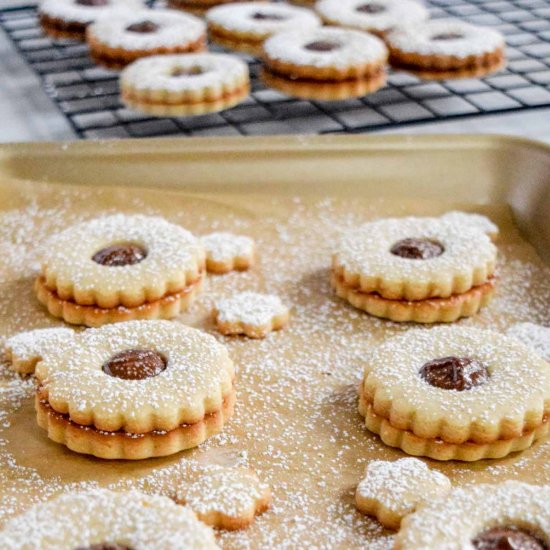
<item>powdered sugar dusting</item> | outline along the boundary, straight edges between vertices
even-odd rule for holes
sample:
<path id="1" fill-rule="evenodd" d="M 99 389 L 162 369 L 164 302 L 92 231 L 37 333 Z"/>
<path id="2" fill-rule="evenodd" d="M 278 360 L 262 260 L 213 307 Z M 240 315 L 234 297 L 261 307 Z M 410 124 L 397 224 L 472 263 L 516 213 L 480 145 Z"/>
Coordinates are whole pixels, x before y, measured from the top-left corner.
<path id="1" fill-rule="evenodd" d="M 550 361 L 550 327 L 546 327 L 529 322 L 514 324 L 508 329 L 507 334 L 521 341 L 526 345 L 531 347 L 543 358 L 548 361 Z"/>

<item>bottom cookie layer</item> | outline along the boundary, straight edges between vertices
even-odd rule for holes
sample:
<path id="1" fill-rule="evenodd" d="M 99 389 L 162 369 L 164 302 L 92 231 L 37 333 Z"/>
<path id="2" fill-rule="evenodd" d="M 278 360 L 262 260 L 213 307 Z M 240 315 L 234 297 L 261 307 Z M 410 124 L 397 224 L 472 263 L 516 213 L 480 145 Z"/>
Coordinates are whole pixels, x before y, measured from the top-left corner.
<path id="1" fill-rule="evenodd" d="M 47 431 L 48 438 L 57 443 L 63 444 L 71 450 L 82 454 L 86 454 L 105 459 L 115 459 L 138 460 L 155 457 L 166 456 L 198 446 L 207 439 L 220 432 L 233 414 L 236 397 L 235 388 L 225 397 L 222 409 L 214 413 L 208 414 L 199 422 L 182 426 L 167 432 L 152 432 L 144 434 L 130 434 L 122 431 L 112 432 L 100 431 L 92 427 L 76 424 L 63 415 L 56 412 L 36 396 L 35 403 L 38 425 Z"/>
<path id="2" fill-rule="evenodd" d="M 527 449 L 536 441 L 546 436 L 549 432 L 549 422 L 545 422 L 535 429 L 517 438 L 495 441 L 491 443 L 483 444 L 472 443 L 454 444 L 445 442 L 440 439 L 423 439 L 408 431 L 396 429 L 385 419 L 377 415 L 373 412 L 371 404 L 360 398 L 359 403 L 359 413 L 364 417 L 366 428 L 379 436 L 383 443 L 391 447 L 399 448 L 409 455 L 416 456 L 423 456 L 437 460 L 444 461 L 454 460 L 470 462 L 479 460 L 503 458 L 511 453 Z"/>
<path id="3" fill-rule="evenodd" d="M 366 312 L 371 315 L 397 322 L 413 322 L 422 323 L 453 322 L 460 318 L 472 316 L 489 303 L 493 295 L 495 283 L 493 279 L 462 294 L 454 295 L 448 298 L 435 298 L 417 301 L 393 300 L 385 298 L 375 293 L 364 293 L 348 287 L 343 283 L 342 279 L 333 273 L 331 277 L 331 284 L 338 297 L 345 299 L 353 306 Z"/>
<path id="4" fill-rule="evenodd" d="M 35 291 L 38 299 L 54 317 L 61 318 L 70 324 L 83 325 L 91 327 L 98 327 L 105 324 L 133 320 L 170 319 L 187 309 L 202 289 L 204 275 L 196 281 L 179 292 L 167 295 L 161 299 L 133 308 L 129 308 L 121 306 L 113 308 L 101 308 L 94 306 L 80 305 L 72 301 L 60 299 L 56 293 L 45 286 L 43 278 L 39 276 L 35 282 Z"/>
<path id="5" fill-rule="evenodd" d="M 261 73 L 261 78 L 266 85 L 290 96 L 306 99 L 310 99 L 328 101 L 334 101 L 363 96 L 376 91 L 386 84 L 386 72 L 382 70 L 369 78 L 352 79 L 340 81 L 316 81 L 304 79 L 293 79 L 276 74 L 267 69 L 263 69 Z"/>

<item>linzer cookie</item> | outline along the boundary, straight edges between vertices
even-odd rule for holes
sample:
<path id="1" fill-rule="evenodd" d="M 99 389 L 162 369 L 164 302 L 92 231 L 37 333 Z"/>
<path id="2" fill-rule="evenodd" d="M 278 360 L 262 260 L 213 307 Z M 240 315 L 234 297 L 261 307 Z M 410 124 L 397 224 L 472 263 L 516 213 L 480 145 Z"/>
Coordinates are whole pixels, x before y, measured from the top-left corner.
<path id="1" fill-rule="evenodd" d="M 142 0 L 44 0 L 39 7 L 39 18 L 41 26 L 45 33 L 55 38 L 66 39 L 66 38 L 84 40 L 86 27 L 103 14 L 112 13 L 114 9 L 119 10 L 137 10 L 142 9 L 146 6 Z"/>
<path id="2" fill-rule="evenodd" d="M 73 339 L 75 333 L 73 329 L 59 327 L 57 328 L 51 328 L 37 329 L 19 333 L 7 339 L 5 345 L 5 354 L 13 370 L 22 374 L 30 374 L 34 373 L 35 367 L 42 356 L 48 349 L 56 350 L 63 349 L 65 345 Z"/>
<path id="3" fill-rule="evenodd" d="M 266 67 L 273 73 L 293 79 L 302 79 L 325 82 L 337 82 L 349 80 L 376 78 L 383 72 L 388 53 L 383 42 L 375 37 L 358 31 L 328 27 L 324 28 L 287 31 L 278 34 L 265 41 L 263 49 L 263 58 Z"/>
<path id="4" fill-rule="evenodd" d="M 270 4 L 263 2 L 241 2 L 222 5 L 209 10 L 206 15 L 210 38 L 215 42 L 226 47 L 254 54 L 260 53 L 263 41 L 272 35 L 286 30 L 315 28 L 321 25 L 320 19 L 310 10 L 283 4 Z"/>
<path id="5" fill-rule="evenodd" d="M 499 32 L 489 28 L 481 27 L 458 21 L 431 21 L 398 28 L 388 34 L 385 39 L 390 51 L 390 63 L 396 68 L 435 72 L 440 71 L 446 72 L 459 71 L 470 69 L 482 69 L 489 72 L 499 69 L 503 65 L 505 44 L 503 37 Z"/>
<path id="6" fill-rule="evenodd" d="M 206 48 L 206 25 L 199 19 L 191 15 L 171 10 L 138 10 L 130 12 L 121 12 L 101 17 L 87 28 L 86 37 L 92 58 L 98 63 L 109 68 L 115 69 L 123 67 L 139 58 L 159 54 L 170 54 L 189 53 L 201 51 Z"/>
<path id="7" fill-rule="evenodd" d="M 201 288 L 204 274 L 205 254 L 200 242 L 188 231 L 161 218 L 138 215 L 118 214 L 81 223 L 49 238 L 43 255 L 41 273 L 34 284 L 38 300 L 45 305 L 51 314 L 73 324 L 99 326 L 108 323 L 138 319 L 172 318 L 188 307 Z"/>
<path id="8" fill-rule="evenodd" d="M 365 418 L 366 427 L 379 435 L 385 444 L 400 448 L 411 455 L 426 456 L 439 460 L 459 460 L 470 461 L 488 458 L 500 458 L 514 451 L 523 450 L 548 433 L 548 416 L 550 412 L 550 365 L 533 351 L 512 338 L 490 331 L 454 326 L 412 330 L 392 338 L 373 350 L 366 361 L 364 379 L 360 387 L 360 412 Z"/>
<path id="9" fill-rule="evenodd" d="M 498 251 L 485 232 L 476 225 L 451 218 L 422 218 L 410 217 L 379 220 L 368 223 L 345 234 L 341 241 L 333 258 L 332 284 L 337 294 L 356 307 L 372 315 L 400 322 L 411 321 L 423 323 L 452 322 L 459 318 L 473 315 L 491 299 L 494 287 L 494 270 Z"/>
<path id="10" fill-rule="evenodd" d="M 46 349 L 34 371 L 39 384 L 36 397 L 37 423 L 47 431 L 49 438 L 77 452 L 107 459 L 141 459 L 172 454 L 198 445 L 221 430 L 232 414 L 235 397 L 233 385 L 234 369 L 226 348 L 209 335 L 196 329 L 168 321 L 129 321 L 82 332 L 60 350 Z"/>
<path id="11" fill-rule="evenodd" d="M 252 238 L 242 235 L 237 235 L 227 232 L 217 232 L 205 236 L 201 238 L 201 242 L 206 252 L 206 266 L 208 271 L 213 273 L 222 274 L 234 270 L 243 271 L 248 269 L 254 264 L 256 251 L 256 245 Z"/>
<path id="12" fill-rule="evenodd" d="M 229 298 L 220 300 L 216 303 L 213 314 L 218 330 L 223 334 L 228 335 L 243 334 L 252 338 L 264 338 L 269 332 L 281 329 L 288 324 L 290 314 L 288 309 L 282 302 L 278 296 L 247 291 L 237 294 Z"/>
<path id="13" fill-rule="evenodd" d="M 399 26 L 421 22 L 428 19 L 429 15 L 428 10 L 420 3 L 413 0 L 321 0 L 314 5 L 316 10 L 327 24 L 357 29 L 375 34 L 382 37 L 389 31 Z"/>
<path id="14" fill-rule="evenodd" d="M 247 97 L 250 89 L 248 65 L 234 56 L 222 54 L 206 54 L 195 54 L 153 56 L 136 61 L 124 69 L 120 78 L 121 95 L 124 103 L 129 107 L 156 116 L 172 116 L 195 115 L 219 111 L 235 106 Z"/>
<path id="15" fill-rule="evenodd" d="M 261 514 L 269 508 L 271 501 L 271 492 L 269 486 L 261 481 L 253 471 L 245 468 L 234 468 L 212 467 L 206 469 L 195 481 L 177 490 L 176 501 L 189 506 L 204 523 L 220 529 L 235 530 L 246 528 L 253 522 L 256 516 Z"/>
<path id="16" fill-rule="evenodd" d="M 377 460 L 372 461 L 367 464 L 364 477 L 358 485 L 355 496 L 356 506 L 362 513 L 375 516 L 383 526 L 393 529 L 398 529 L 403 518 L 425 503 L 447 494 L 451 488 L 451 483 L 446 476 L 430 468 L 423 462 L 415 458 L 404 458 L 392 462 Z"/>
<path id="17" fill-rule="evenodd" d="M 190 509 L 176 504 L 170 498 L 154 495 L 146 495 L 136 491 L 116 492 L 104 489 L 95 489 L 77 493 L 66 493 L 35 505 L 20 515 L 8 521 L 0 532 L 0 547 L 6 550 L 29 548 L 38 548 L 42 550 L 86 549 L 93 550 L 122 550 L 139 549 L 174 550 L 218 550 L 213 530 L 199 521 Z"/>
<path id="18" fill-rule="evenodd" d="M 485 550 L 513 549 L 522 550 L 548 550 L 550 541 L 550 485 L 532 485 L 515 481 L 506 481 L 498 484 L 479 484 L 456 489 L 446 496 L 429 502 L 414 513 L 405 518 L 395 540 L 395 550 L 462 550 L 466 549 Z"/>

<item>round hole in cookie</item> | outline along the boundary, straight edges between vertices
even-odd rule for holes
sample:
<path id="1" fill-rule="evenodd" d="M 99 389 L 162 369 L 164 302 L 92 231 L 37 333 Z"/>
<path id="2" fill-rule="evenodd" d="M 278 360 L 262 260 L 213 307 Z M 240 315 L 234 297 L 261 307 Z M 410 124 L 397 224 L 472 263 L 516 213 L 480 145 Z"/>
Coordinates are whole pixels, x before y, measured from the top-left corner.
<path id="1" fill-rule="evenodd" d="M 490 375 L 487 367 L 478 361 L 467 357 L 460 357 L 450 356 L 442 358 L 435 359 L 424 364 L 421 368 L 419 372 L 422 379 L 432 386 L 442 389 L 449 390 L 464 391 L 482 385 L 488 380 Z"/>
<path id="2" fill-rule="evenodd" d="M 166 369 L 167 365 L 167 360 L 163 355 L 153 350 L 141 349 L 128 349 L 114 355 L 106 362 L 102 366 L 102 371 L 110 376 L 127 380 L 141 380 L 156 376 Z"/>
<path id="3" fill-rule="evenodd" d="M 105 543 L 96 543 L 89 546 L 83 547 L 78 547 L 74 550 L 132 550 L 134 549 L 126 545 L 115 543 L 103 542 Z"/>
<path id="4" fill-rule="evenodd" d="M 109 4 L 109 0 L 75 0 L 75 4 L 88 7 L 98 7 L 105 6 Z"/>
<path id="5" fill-rule="evenodd" d="M 377 3 L 373 2 L 371 3 L 367 3 L 359 5 L 356 9 L 357 12 L 369 14 L 376 14 L 381 13 L 386 11 L 386 7 Z"/>
<path id="6" fill-rule="evenodd" d="M 147 256 L 147 250 L 140 245 L 135 243 L 121 243 L 105 247 L 96 252 L 91 258 L 94 262 L 104 266 L 117 267 L 137 264 L 144 260 Z"/>
<path id="7" fill-rule="evenodd" d="M 525 529 L 514 526 L 496 526 L 488 529 L 482 532 L 472 540 L 473 547 L 478 550 L 548 550 L 548 545 L 542 540 L 530 531 Z"/>
<path id="8" fill-rule="evenodd" d="M 407 238 L 396 242 L 391 247 L 390 252 L 394 255 L 408 259 L 420 259 L 424 260 L 440 256 L 444 251 L 443 245 L 437 241 L 431 239 L 421 238 Z"/>
<path id="9" fill-rule="evenodd" d="M 329 52 L 341 48 L 341 44 L 337 42 L 328 40 L 320 40 L 314 41 L 309 43 L 304 46 L 304 49 L 317 52 Z"/>
<path id="10" fill-rule="evenodd" d="M 462 34 L 458 33 L 450 32 L 446 33 L 443 33 L 437 34 L 431 37 L 431 40 L 435 41 L 452 40 L 457 40 L 465 38 Z"/>
<path id="11" fill-rule="evenodd" d="M 144 20 L 127 26 L 125 30 L 128 31 L 141 34 L 146 34 L 155 32 L 159 29 L 159 25 L 149 20 Z"/>
<path id="12" fill-rule="evenodd" d="M 171 71 L 170 76 L 173 77 L 189 77 L 198 76 L 210 72 L 198 66 L 193 66 L 191 67 L 176 67 Z"/>
<path id="13" fill-rule="evenodd" d="M 263 12 L 259 12 L 259 11 L 250 15 L 251 20 L 252 19 L 258 20 L 277 21 L 282 21 L 287 19 L 289 18 L 285 15 L 272 13 Z"/>

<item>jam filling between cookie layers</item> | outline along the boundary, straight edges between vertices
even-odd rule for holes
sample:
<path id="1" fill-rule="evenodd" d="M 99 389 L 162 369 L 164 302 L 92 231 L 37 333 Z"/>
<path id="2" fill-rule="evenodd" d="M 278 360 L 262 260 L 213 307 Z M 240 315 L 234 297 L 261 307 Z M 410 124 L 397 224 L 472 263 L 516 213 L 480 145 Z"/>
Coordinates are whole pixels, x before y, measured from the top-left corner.
<path id="1" fill-rule="evenodd" d="M 94 262 L 104 266 L 113 267 L 118 267 L 137 264 L 144 260 L 147 256 L 147 251 L 141 245 L 130 243 L 124 243 L 113 245 L 100 249 L 91 257 Z"/>
<path id="2" fill-rule="evenodd" d="M 356 9 L 357 12 L 369 14 L 376 14 L 381 13 L 386 11 L 385 6 L 375 3 L 364 3 L 366 4 L 359 5 Z"/>
<path id="3" fill-rule="evenodd" d="M 177 67 L 172 70 L 170 74 L 171 77 L 189 77 L 198 76 L 207 73 L 209 71 L 199 66 L 194 66 L 190 67 Z"/>
<path id="4" fill-rule="evenodd" d="M 341 44 L 337 42 L 326 40 L 317 40 L 319 41 L 314 41 L 303 46 L 303 48 L 310 51 L 321 52 L 329 52 L 341 48 Z"/>
<path id="5" fill-rule="evenodd" d="M 115 543 L 103 542 L 105 543 L 96 543 L 86 547 L 78 547 L 74 550 L 134 550 L 133 548 L 123 544 Z"/>
<path id="6" fill-rule="evenodd" d="M 110 376 L 126 380 L 142 380 L 156 376 L 166 369 L 167 365 L 167 360 L 163 355 L 155 351 L 143 349 L 129 349 L 116 354 L 103 364 L 102 370 Z"/>
<path id="7" fill-rule="evenodd" d="M 450 356 L 442 358 L 435 359 L 424 364 L 421 368 L 419 372 L 422 379 L 432 386 L 442 389 L 460 391 L 468 390 L 483 384 L 489 379 L 490 375 L 487 367 L 478 361 L 467 357 L 460 357 Z"/>
<path id="8" fill-rule="evenodd" d="M 443 33 L 432 36 L 430 39 L 434 41 L 451 40 L 458 40 L 466 38 L 462 35 L 463 34 L 450 32 L 448 33 Z"/>
<path id="9" fill-rule="evenodd" d="M 391 254 L 407 259 L 419 259 L 424 260 L 434 258 L 442 255 L 445 249 L 442 244 L 434 240 L 425 238 L 405 238 L 393 244 L 390 250 Z"/>
<path id="10" fill-rule="evenodd" d="M 148 20 L 145 20 L 140 22 L 134 23 L 128 26 L 127 26 L 125 30 L 130 32 L 142 34 L 154 33 L 161 27 L 152 21 Z"/>
<path id="11" fill-rule="evenodd" d="M 488 529 L 476 536 L 472 541 L 473 547 L 477 550 L 549 550 L 547 544 L 528 530 L 512 526 L 502 526 Z"/>
<path id="12" fill-rule="evenodd" d="M 260 12 L 256 12 L 252 14 L 251 13 L 250 18 L 256 20 L 281 21 L 288 19 L 288 17 L 284 15 L 280 14 Z"/>
<path id="13" fill-rule="evenodd" d="M 108 0 L 75 0 L 75 4 L 88 7 L 99 7 L 108 5 L 111 2 Z"/>

